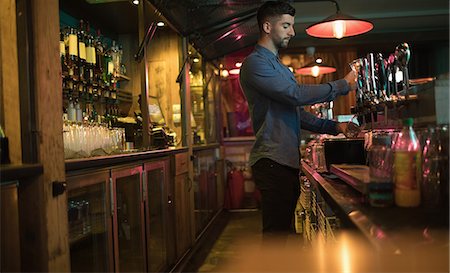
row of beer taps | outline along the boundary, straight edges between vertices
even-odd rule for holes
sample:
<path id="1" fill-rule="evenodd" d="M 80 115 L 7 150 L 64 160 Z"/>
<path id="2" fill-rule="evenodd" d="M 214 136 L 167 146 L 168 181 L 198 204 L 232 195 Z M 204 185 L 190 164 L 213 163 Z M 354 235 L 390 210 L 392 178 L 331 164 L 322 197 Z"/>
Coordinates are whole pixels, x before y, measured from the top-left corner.
<path id="1" fill-rule="evenodd" d="M 372 105 L 388 101 L 397 100 L 401 96 L 408 96 L 410 87 L 409 83 L 408 64 L 411 56 L 410 47 L 406 42 L 398 45 L 393 53 L 386 58 L 380 53 L 368 53 L 366 57 L 357 59 L 350 63 L 351 68 L 357 73 L 357 89 L 356 96 L 358 105 L 362 106 L 368 104 Z"/>

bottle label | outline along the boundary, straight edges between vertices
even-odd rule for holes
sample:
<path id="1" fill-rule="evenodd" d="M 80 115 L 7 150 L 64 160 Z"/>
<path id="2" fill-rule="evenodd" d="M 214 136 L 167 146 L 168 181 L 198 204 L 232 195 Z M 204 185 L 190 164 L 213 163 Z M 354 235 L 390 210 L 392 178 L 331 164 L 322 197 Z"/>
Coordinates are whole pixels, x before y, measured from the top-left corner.
<path id="1" fill-rule="evenodd" d="M 64 41 L 60 41 L 60 56 L 64 56 L 66 52 L 65 49 L 65 45 Z"/>
<path id="2" fill-rule="evenodd" d="M 69 37 L 69 54 L 71 55 L 78 56 L 78 46 L 77 48 L 78 41 L 77 36 L 74 34 L 70 34 Z"/>
<path id="3" fill-rule="evenodd" d="M 394 156 L 394 160 L 395 172 L 394 176 L 395 186 L 397 189 L 406 190 L 414 190 L 418 189 L 421 169 L 421 160 L 420 153 L 416 151 L 411 152 L 407 151 L 397 151 Z"/>
<path id="4" fill-rule="evenodd" d="M 108 70 L 107 69 L 108 73 L 106 74 L 113 74 L 114 68 L 114 66 L 112 62 L 108 62 L 107 66 Z"/>
<path id="5" fill-rule="evenodd" d="M 80 42 L 79 45 L 79 55 L 80 59 L 86 60 L 86 49 L 85 44 L 84 42 Z"/>
<path id="6" fill-rule="evenodd" d="M 87 63 L 94 64 L 96 63 L 95 50 L 95 48 L 91 46 L 88 46 L 86 49 L 86 59 Z"/>

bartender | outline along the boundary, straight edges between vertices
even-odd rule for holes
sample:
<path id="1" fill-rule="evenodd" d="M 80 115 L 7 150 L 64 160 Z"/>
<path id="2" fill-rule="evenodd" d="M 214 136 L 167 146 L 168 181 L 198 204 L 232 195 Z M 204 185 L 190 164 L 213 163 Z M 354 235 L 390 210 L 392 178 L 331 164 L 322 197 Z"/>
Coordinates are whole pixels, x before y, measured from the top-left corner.
<path id="1" fill-rule="evenodd" d="M 300 139 L 300 129 L 305 129 L 313 132 L 336 135 L 342 133 L 349 135 L 359 131 L 359 127 L 353 123 L 341 123 L 316 117 L 310 113 L 303 110 L 302 106 L 331 101 L 341 95 L 346 95 L 355 88 L 356 75 L 352 71 L 342 79 L 324 84 L 312 85 L 299 84 L 291 71 L 280 62 L 278 52 L 279 48 L 286 48 L 291 38 L 295 35 L 294 26 L 295 9 L 288 3 L 280 1 L 267 1 L 258 9 L 257 18 L 260 33 L 258 41 L 253 51 L 244 61 L 240 70 L 240 84 L 247 98 L 256 138 L 250 154 L 250 164 L 252 168 L 254 181 L 262 196 L 262 229 L 264 236 L 271 235 L 282 235 L 290 233 L 293 229 L 292 221 L 299 193 Z"/>

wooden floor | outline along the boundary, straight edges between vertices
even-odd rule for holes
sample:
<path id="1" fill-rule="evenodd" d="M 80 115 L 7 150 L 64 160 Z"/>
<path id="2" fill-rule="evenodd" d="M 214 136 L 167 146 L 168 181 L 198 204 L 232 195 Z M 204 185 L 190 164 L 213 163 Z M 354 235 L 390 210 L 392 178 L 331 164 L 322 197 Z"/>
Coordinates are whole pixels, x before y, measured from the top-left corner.
<path id="1" fill-rule="evenodd" d="M 190 260 L 182 272 L 280 272 L 280 266 L 277 260 L 267 263 L 260 263 L 259 260 L 262 256 L 259 254 L 267 254 L 272 252 L 271 250 L 267 251 L 267 243 L 263 243 L 261 229 L 261 212 L 257 209 L 251 209 L 247 210 L 240 210 L 225 212 L 220 216 L 218 226 L 222 225 L 222 227 L 215 231 L 213 235 L 208 235 L 208 242 L 204 243 L 202 246 Z M 288 248 L 292 246 L 298 249 L 304 248 L 302 235 L 292 234 L 283 243 L 282 248 Z M 264 269 L 258 266 L 264 264 Z M 277 244 L 276 249 L 280 248 Z"/>
<path id="2" fill-rule="evenodd" d="M 362 235 L 344 231 L 334 243 L 321 243 L 319 239 L 314 242 L 305 241 L 302 234 L 291 234 L 282 241 L 272 241 L 262 240 L 261 225 L 261 213 L 259 209 L 230 212 L 226 211 L 220 214 L 215 222 L 216 227 L 206 236 L 204 241 L 187 263 L 181 272 L 346 272 L 350 273 L 361 272 L 449 272 L 448 246 L 442 249 L 418 248 L 410 253 L 394 254 L 388 254 L 381 251 L 377 251 L 365 241 L 360 241 Z"/>

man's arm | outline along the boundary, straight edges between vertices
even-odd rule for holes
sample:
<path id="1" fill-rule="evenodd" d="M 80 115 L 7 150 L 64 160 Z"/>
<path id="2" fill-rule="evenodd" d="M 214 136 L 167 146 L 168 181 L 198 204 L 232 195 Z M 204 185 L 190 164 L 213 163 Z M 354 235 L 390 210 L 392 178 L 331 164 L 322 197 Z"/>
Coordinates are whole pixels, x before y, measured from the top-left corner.
<path id="1" fill-rule="evenodd" d="M 362 129 L 352 122 L 338 122 L 330 120 L 319 118 L 309 112 L 305 111 L 301 107 L 300 114 L 301 124 L 301 128 L 315 133 L 335 135 L 342 133 L 347 137 L 356 137 Z"/>
<path id="2" fill-rule="evenodd" d="M 345 95 L 350 91 L 352 87 L 349 83 L 349 79 L 343 79 L 323 84 L 299 84 L 293 79 L 288 78 L 284 73 L 279 71 L 272 65 L 270 61 L 259 56 L 251 56 L 244 64 L 241 68 L 240 77 L 241 84 L 243 88 L 249 87 L 253 90 L 257 90 L 262 94 L 270 98 L 283 104 L 300 106 L 303 105 L 309 105 L 321 102 L 331 101 L 339 95 Z"/>

